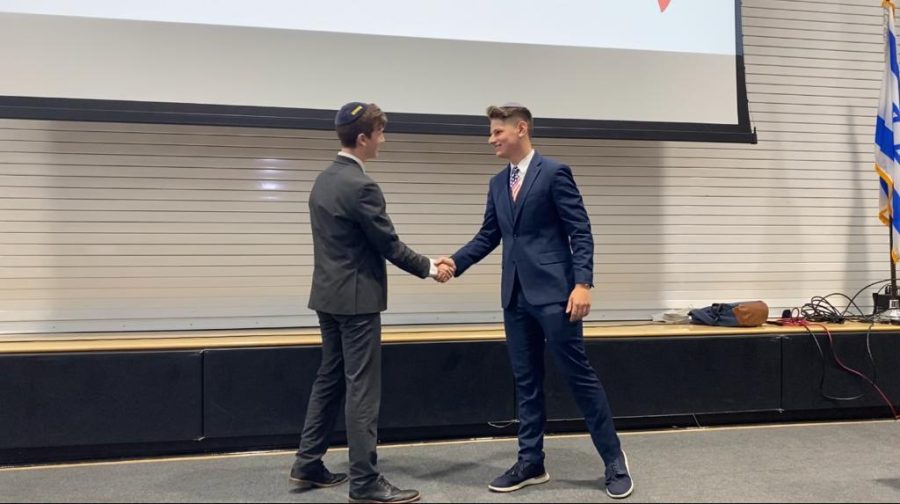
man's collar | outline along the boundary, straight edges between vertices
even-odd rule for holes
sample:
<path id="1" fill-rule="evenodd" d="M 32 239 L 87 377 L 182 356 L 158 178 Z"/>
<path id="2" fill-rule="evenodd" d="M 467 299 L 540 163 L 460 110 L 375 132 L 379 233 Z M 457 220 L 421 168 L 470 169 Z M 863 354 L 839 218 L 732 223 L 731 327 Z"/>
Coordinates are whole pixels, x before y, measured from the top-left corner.
<path id="1" fill-rule="evenodd" d="M 526 171 L 528 168 L 535 154 L 535 150 L 531 149 L 529 153 L 523 158 L 522 158 L 518 164 L 513 164 L 510 160 L 510 166 L 516 166 L 522 171 Z"/>
<path id="2" fill-rule="evenodd" d="M 365 171 L 365 166 L 362 160 L 359 159 L 359 158 L 352 154 L 348 153 L 344 151 L 340 151 L 339 150 L 338 155 L 339 156 L 345 157 L 353 161 L 360 166 L 364 173 Z"/>

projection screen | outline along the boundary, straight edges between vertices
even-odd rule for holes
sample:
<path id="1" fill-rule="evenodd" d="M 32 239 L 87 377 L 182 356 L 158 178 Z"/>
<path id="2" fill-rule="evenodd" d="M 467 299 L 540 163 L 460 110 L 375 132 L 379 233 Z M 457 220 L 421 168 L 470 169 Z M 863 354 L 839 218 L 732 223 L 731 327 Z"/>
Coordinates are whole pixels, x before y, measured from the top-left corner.
<path id="1" fill-rule="evenodd" d="M 5 76 L 0 82 L 0 116 L 9 117 L 182 123 L 331 129 L 334 110 L 349 100 L 373 101 L 390 113 L 392 132 L 483 134 L 485 106 L 513 101 L 528 105 L 535 115 L 538 136 L 751 142 L 741 47 L 739 0 L 512 0 L 432 2 L 405 0 L 358 1 L 291 0 L 157 0 L 153 2 L 116 0 L 0 0 L 0 60 Z"/>

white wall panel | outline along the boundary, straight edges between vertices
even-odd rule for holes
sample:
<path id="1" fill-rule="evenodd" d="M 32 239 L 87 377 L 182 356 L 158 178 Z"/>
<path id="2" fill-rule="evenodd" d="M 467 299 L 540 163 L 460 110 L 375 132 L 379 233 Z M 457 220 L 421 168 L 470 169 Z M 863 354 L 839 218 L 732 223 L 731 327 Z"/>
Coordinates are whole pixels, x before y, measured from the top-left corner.
<path id="1" fill-rule="evenodd" d="M 881 7 L 870 0 L 744 0 L 743 13 L 750 116 L 759 133 L 759 145 L 536 139 L 538 150 L 571 164 L 591 215 L 596 244 L 593 320 L 645 319 L 659 310 L 746 299 L 764 299 L 776 313 L 819 295 L 854 291 L 888 275 L 887 230 L 877 221 L 877 181 L 873 171 L 872 134 L 883 59 Z M 331 161 L 338 145 L 332 132 L 220 127 L 0 120 L 0 333 L 314 326 L 316 317 L 305 308 L 313 263 L 306 202 L 314 176 Z M 389 211 L 403 240 L 419 251 L 434 256 L 453 252 L 476 232 L 481 221 L 488 178 L 501 168 L 482 137 L 389 134 L 382 157 L 367 167 L 386 192 Z M 391 297 L 385 319 L 387 324 L 499 322 L 499 251 L 445 287 L 411 277 L 390 266 Z M 868 294 L 859 302 L 870 307 Z"/>

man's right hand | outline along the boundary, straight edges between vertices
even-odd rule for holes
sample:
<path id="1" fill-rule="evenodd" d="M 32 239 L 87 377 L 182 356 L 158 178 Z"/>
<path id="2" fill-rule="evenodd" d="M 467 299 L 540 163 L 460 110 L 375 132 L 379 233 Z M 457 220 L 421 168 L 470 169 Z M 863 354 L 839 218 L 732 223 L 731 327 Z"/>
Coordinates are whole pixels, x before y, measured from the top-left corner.
<path id="1" fill-rule="evenodd" d="M 446 257 L 441 257 L 434 263 L 438 268 L 438 275 L 436 279 L 439 283 L 444 283 L 450 280 L 454 276 L 456 269 L 455 263 L 452 258 Z"/>

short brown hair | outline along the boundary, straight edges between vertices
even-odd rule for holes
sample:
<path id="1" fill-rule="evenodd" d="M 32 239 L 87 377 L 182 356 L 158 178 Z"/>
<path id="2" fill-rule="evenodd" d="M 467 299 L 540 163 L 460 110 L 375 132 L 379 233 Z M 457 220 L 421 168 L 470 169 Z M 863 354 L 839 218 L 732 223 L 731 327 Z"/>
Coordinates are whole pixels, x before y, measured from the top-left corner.
<path id="1" fill-rule="evenodd" d="M 531 137 L 534 125 L 532 114 L 527 107 L 517 104 L 507 104 L 502 106 L 489 106 L 486 111 L 488 118 L 492 120 L 499 119 L 504 121 L 513 120 L 521 120 L 526 122 L 528 129 L 528 136 Z"/>
<path id="2" fill-rule="evenodd" d="M 336 127 L 336 132 L 343 147 L 355 148 L 357 145 L 357 138 L 361 133 L 370 138 L 374 131 L 385 128 L 387 121 L 387 115 L 376 105 L 371 103 L 366 106 L 365 111 L 360 118 L 348 124 Z"/>

